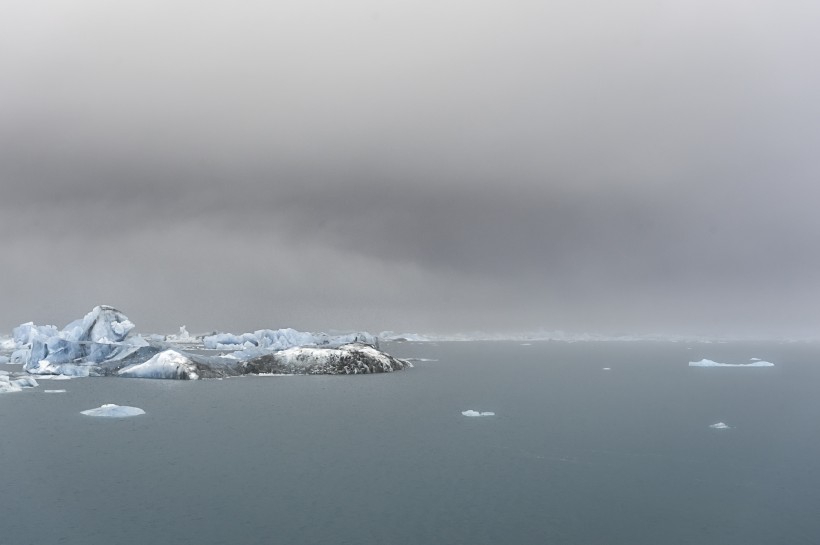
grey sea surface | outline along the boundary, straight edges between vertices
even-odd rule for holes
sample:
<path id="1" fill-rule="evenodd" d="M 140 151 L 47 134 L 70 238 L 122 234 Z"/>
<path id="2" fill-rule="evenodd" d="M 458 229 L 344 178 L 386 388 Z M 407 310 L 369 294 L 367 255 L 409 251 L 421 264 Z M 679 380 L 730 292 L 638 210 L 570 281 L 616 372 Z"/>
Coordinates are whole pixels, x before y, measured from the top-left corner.
<path id="1" fill-rule="evenodd" d="M 0 396 L 0 542 L 11 545 L 50 544 L 458 544 L 817 544 L 820 536 L 820 346 L 808 344 L 597 342 L 445 342 L 387 344 L 382 347 L 398 357 L 421 358 L 411 370 L 382 375 L 247 377 L 221 380 L 179 381 L 90 377 L 54 383 L 66 393 L 45 394 L 52 384 Z M 141 407 L 147 414 L 123 419 L 93 418 L 79 413 L 105 403 Z M 742 364 L 755 356 L 776 364 L 768 368 L 689 368 L 688 362 L 704 359 Z M 467 410 L 495 412 L 495 416 L 464 417 Z M 728 429 L 709 428 L 716 422 L 726 422 Z"/>

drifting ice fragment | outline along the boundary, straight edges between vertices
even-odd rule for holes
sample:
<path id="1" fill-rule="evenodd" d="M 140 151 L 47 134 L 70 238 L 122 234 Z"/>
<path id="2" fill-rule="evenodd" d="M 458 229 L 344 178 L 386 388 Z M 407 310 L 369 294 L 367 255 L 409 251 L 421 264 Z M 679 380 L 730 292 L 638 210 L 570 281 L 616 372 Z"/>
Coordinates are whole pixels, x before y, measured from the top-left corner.
<path id="1" fill-rule="evenodd" d="M 97 408 L 81 411 L 81 414 L 90 416 L 105 417 L 111 417 L 115 418 L 135 416 L 145 414 L 145 411 L 137 407 L 123 406 L 119 406 L 115 404 L 105 404 Z"/>
<path id="2" fill-rule="evenodd" d="M 697 362 L 689 362 L 689 367 L 771 367 L 775 365 L 770 362 L 758 360 L 743 364 L 739 364 L 721 363 L 706 359 L 703 359 Z"/>
<path id="3" fill-rule="evenodd" d="M 494 412 L 482 412 L 471 410 L 465 410 L 467 411 L 462 411 L 462 415 L 470 417 L 496 416 Z"/>
<path id="4" fill-rule="evenodd" d="M 47 389 L 49 390 L 44 390 L 44 393 L 66 393 L 66 390 L 64 389 L 53 389 L 55 390 Z"/>
<path id="5" fill-rule="evenodd" d="M 31 388 L 36 387 L 39 385 L 33 377 L 24 376 L 13 379 L 7 374 L 0 374 L 0 393 L 18 392 L 25 388 Z"/>
<path id="6" fill-rule="evenodd" d="M 718 422 L 714 424 L 711 424 L 709 427 L 713 429 L 728 429 L 731 427 L 726 424 L 722 422 Z"/>

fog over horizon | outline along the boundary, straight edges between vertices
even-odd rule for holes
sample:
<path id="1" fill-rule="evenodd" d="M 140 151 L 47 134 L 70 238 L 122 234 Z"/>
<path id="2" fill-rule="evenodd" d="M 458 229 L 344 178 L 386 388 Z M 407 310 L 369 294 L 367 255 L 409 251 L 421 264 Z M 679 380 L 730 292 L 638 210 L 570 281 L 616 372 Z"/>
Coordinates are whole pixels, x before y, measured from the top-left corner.
<path id="1" fill-rule="evenodd" d="M 141 332 L 173 332 L 184 323 L 193 332 L 280 328 L 423 332 L 527 332 L 543 330 L 596 333 L 820 337 L 820 153 L 820 77 L 815 58 L 820 45 L 820 4 L 799 1 L 649 2 L 560 1 L 280 2 L 27 2 L 11 0 L 0 23 L 0 335 L 29 320 L 62 326 L 102 303 L 124 311 Z"/>

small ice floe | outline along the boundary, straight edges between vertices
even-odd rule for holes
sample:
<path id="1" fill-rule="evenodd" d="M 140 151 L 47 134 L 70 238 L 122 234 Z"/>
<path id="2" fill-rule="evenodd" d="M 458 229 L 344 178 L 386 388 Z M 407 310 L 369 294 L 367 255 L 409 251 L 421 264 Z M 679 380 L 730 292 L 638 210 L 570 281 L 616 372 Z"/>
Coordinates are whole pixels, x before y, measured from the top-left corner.
<path id="1" fill-rule="evenodd" d="M 430 358 L 404 358 L 404 361 L 411 362 L 411 363 L 418 362 L 435 362 L 439 361 L 438 359 Z"/>
<path id="2" fill-rule="evenodd" d="M 533 344 L 531 343 L 520 343 L 520 346 L 530 346 Z"/>
<path id="3" fill-rule="evenodd" d="M 66 393 L 66 390 L 64 389 L 48 389 L 43 391 L 45 392 L 43 393 L 50 393 L 48 394 L 57 393 Z"/>
<path id="4" fill-rule="evenodd" d="M 601 369 L 605 371 L 609 371 L 612 369 L 609 367 L 605 367 Z"/>
<path id="5" fill-rule="evenodd" d="M 762 361 L 761 358 L 750 358 L 750 361 Z"/>
<path id="6" fill-rule="evenodd" d="M 30 388 L 37 387 L 38 383 L 33 377 L 25 376 L 14 378 L 10 377 L 9 373 L 0 374 L 0 393 L 20 392 L 25 388 Z"/>
<path id="7" fill-rule="evenodd" d="M 89 416 L 106 417 L 112 417 L 117 418 L 135 416 L 145 414 L 145 411 L 137 407 L 125 406 L 121 406 L 114 404 L 104 404 L 97 408 L 81 411 L 81 414 Z"/>
<path id="8" fill-rule="evenodd" d="M 465 410 L 467 411 L 462 411 L 462 415 L 469 417 L 471 417 L 495 416 L 495 412 L 482 412 L 471 410 Z"/>
<path id="9" fill-rule="evenodd" d="M 711 424 L 709 427 L 713 429 L 730 429 L 730 426 L 723 422 L 718 422 L 714 424 Z"/>
<path id="10" fill-rule="evenodd" d="M 689 367 L 772 367 L 775 365 L 770 362 L 759 360 L 754 360 L 750 363 L 738 364 L 716 362 L 708 359 L 703 359 L 696 362 L 689 362 Z"/>

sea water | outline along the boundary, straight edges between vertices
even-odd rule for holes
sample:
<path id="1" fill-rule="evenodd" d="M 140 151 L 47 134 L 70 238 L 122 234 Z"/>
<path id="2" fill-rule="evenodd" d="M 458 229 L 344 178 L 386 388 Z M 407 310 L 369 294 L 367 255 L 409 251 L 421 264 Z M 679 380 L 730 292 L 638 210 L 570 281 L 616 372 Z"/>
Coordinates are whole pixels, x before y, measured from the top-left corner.
<path id="1" fill-rule="evenodd" d="M 383 347 L 398 357 L 418 358 L 413 369 L 384 375 L 251 377 L 195 381 L 89 378 L 58 382 L 62 393 L 44 393 L 50 384 L 0 396 L 0 543 L 7 544 L 325 544 L 721 544 L 820 544 L 820 346 L 804 344 L 568 343 L 547 342 L 394 343 Z M 133 418 L 107 419 L 84 416 L 80 412 L 109 403 L 139 407 L 147 413 Z M 755 357 L 776 364 L 769 368 L 693 368 L 687 362 L 705 359 L 739 364 Z M 466 411 L 495 414 L 477 418 L 462 415 Z"/>

